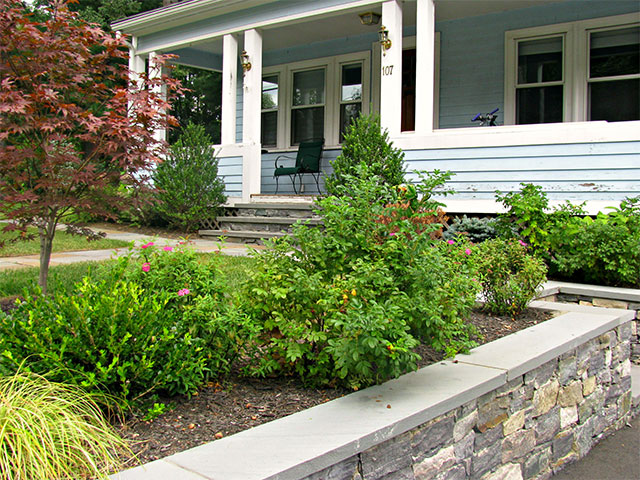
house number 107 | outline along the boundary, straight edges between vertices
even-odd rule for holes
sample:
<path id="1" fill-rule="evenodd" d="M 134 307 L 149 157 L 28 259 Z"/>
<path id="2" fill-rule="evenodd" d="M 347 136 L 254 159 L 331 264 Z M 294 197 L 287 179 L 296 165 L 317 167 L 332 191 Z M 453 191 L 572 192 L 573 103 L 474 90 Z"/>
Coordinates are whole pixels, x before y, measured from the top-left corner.
<path id="1" fill-rule="evenodd" d="M 391 66 L 383 66 L 382 69 L 382 74 L 383 76 L 387 76 L 392 75 L 393 71 L 394 65 L 389 65 Z"/>

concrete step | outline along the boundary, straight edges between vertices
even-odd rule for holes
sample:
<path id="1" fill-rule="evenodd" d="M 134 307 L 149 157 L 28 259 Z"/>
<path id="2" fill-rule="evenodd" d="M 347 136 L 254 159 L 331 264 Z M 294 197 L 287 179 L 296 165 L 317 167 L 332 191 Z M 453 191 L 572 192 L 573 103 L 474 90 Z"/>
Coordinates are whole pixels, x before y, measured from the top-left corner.
<path id="1" fill-rule="evenodd" d="M 256 231 L 240 230 L 212 230 L 199 230 L 198 233 L 201 237 L 219 239 L 224 238 L 225 242 L 232 243 L 261 244 L 266 239 L 282 237 L 286 235 L 286 233 L 280 232 Z"/>

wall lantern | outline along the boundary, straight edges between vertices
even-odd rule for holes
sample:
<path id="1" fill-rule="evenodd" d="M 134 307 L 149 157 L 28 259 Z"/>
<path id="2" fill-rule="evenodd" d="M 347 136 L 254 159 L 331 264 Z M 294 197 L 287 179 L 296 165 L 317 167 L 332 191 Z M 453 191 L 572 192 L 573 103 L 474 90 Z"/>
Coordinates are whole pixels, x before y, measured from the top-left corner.
<path id="1" fill-rule="evenodd" d="M 249 56 L 245 49 L 243 50 L 240 56 L 241 58 L 241 63 L 243 70 L 245 73 L 250 70 L 252 66 L 250 61 L 249 60 Z"/>
<path id="2" fill-rule="evenodd" d="M 383 50 L 383 54 L 386 54 L 386 52 L 390 47 L 391 49 L 392 44 L 391 40 L 389 38 L 389 32 L 386 28 L 385 26 L 381 26 L 380 30 L 379 31 L 379 42 Z"/>
<path id="3" fill-rule="evenodd" d="M 380 22 L 381 16 L 381 14 L 374 12 L 367 12 L 359 14 L 361 24 L 367 26 L 371 26 L 376 25 Z"/>

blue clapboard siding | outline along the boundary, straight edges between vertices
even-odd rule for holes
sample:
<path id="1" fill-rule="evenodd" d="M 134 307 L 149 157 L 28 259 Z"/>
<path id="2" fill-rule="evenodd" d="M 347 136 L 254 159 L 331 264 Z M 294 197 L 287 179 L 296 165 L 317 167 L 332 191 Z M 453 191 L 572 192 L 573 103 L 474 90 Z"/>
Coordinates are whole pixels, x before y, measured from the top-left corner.
<path id="1" fill-rule="evenodd" d="M 296 151 L 291 152 L 277 153 L 268 153 L 262 155 L 262 167 L 261 190 L 263 194 L 268 194 L 275 193 L 276 189 L 276 181 L 273 175 L 275 167 L 275 160 L 278 156 L 283 155 L 290 157 L 289 159 L 280 159 L 277 164 L 286 167 L 295 165 Z M 322 174 L 320 180 L 320 186 L 321 192 L 324 192 L 324 175 L 328 175 L 332 172 L 331 163 L 339 154 L 340 150 L 335 149 L 333 150 L 324 150 L 321 162 L 321 166 Z M 280 176 L 279 183 L 278 194 L 294 194 L 292 183 L 289 176 Z M 318 194 L 317 187 L 313 176 L 306 173 L 303 177 L 304 193 L 309 194 Z M 295 188 L 298 188 L 298 181 Z"/>
<path id="2" fill-rule="evenodd" d="M 462 127 L 472 125 L 470 120 L 476 113 L 490 111 L 497 107 L 504 112 L 504 31 L 634 12 L 638 12 L 638 1 L 598 1 L 570 0 L 541 6 L 436 23 L 436 30 L 441 32 L 440 88 L 440 128 Z M 504 117 L 500 115 L 497 123 L 501 124 Z"/>
<path id="3" fill-rule="evenodd" d="M 433 170 L 450 171 L 455 174 L 447 185 L 458 192 L 453 199 L 493 199 L 496 190 L 505 191 L 518 191 L 520 182 L 533 183 L 542 186 L 551 199 L 580 201 L 593 200 L 611 200 L 618 201 L 630 196 L 640 195 L 640 142 L 619 142 L 613 143 L 527 146 L 420 150 L 405 151 L 406 171 Z M 418 177 L 411 173 L 410 178 L 414 180 Z"/>
<path id="4" fill-rule="evenodd" d="M 225 184 L 225 195 L 230 196 L 238 197 L 242 195 L 242 157 L 235 156 L 237 157 L 220 157 L 218 165 L 218 174 L 223 180 Z"/>

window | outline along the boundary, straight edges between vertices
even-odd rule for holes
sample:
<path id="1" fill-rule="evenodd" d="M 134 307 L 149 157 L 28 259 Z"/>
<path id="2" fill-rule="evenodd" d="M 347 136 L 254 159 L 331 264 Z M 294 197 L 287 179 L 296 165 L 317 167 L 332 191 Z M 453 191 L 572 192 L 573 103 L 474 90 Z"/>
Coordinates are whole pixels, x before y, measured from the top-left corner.
<path id="1" fill-rule="evenodd" d="M 262 84 L 262 103 L 261 126 L 261 142 L 264 147 L 275 147 L 277 143 L 278 109 L 279 100 L 278 75 L 268 75 L 263 77 Z"/>
<path id="2" fill-rule="evenodd" d="M 262 106 L 262 146 L 269 148 L 286 148 L 297 145 L 302 141 L 317 138 L 324 138 L 327 146 L 337 145 L 342 142 L 344 133 L 353 118 L 369 109 L 369 51 L 269 67 L 263 69 Z"/>
<path id="3" fill-rule="evenodd" d="M 561 122 L 563 118 L 563 93 L 564 89 L 563 80 L 563 37 L 558 36 L 534 40 L 525 40 L 518 42 L 517 51 L 516 118 L 516 124 L 548 123 Z"/>
<path id="4" fill-rule="evenodd" d="M 325 68 L 297 72 L 293 72 L 292 106 L 291 115 L 291 144 L 297 146 L 301 141 L 324 138 L 325 100 Z"/>
<path id="5" fill-rule="evenodd" d="M 351 123 L 362 111 L 363 90 L 362 75 L 362 63 L 356 63 L 358 64 L 342 65 L 341 72 L 340 114 L 339 135 L 340 144 L 343 142 L 345 133 L 347 128 Z"/>
<path id="6" fill-rule="evenodd" d="M 505 124 L 528 124 L 570 121 L 604 120 L 610 122 L 640 120 L 640 28 L 636 15 L 632 14 L 506 32 Z"/>
<path id="7" fill-rule="evenodd" d="M 624 121 L 640 119 L 640 27 L 636 27 L 590 32 L 589 55 L 588 103 L 590 120 Z"/>

